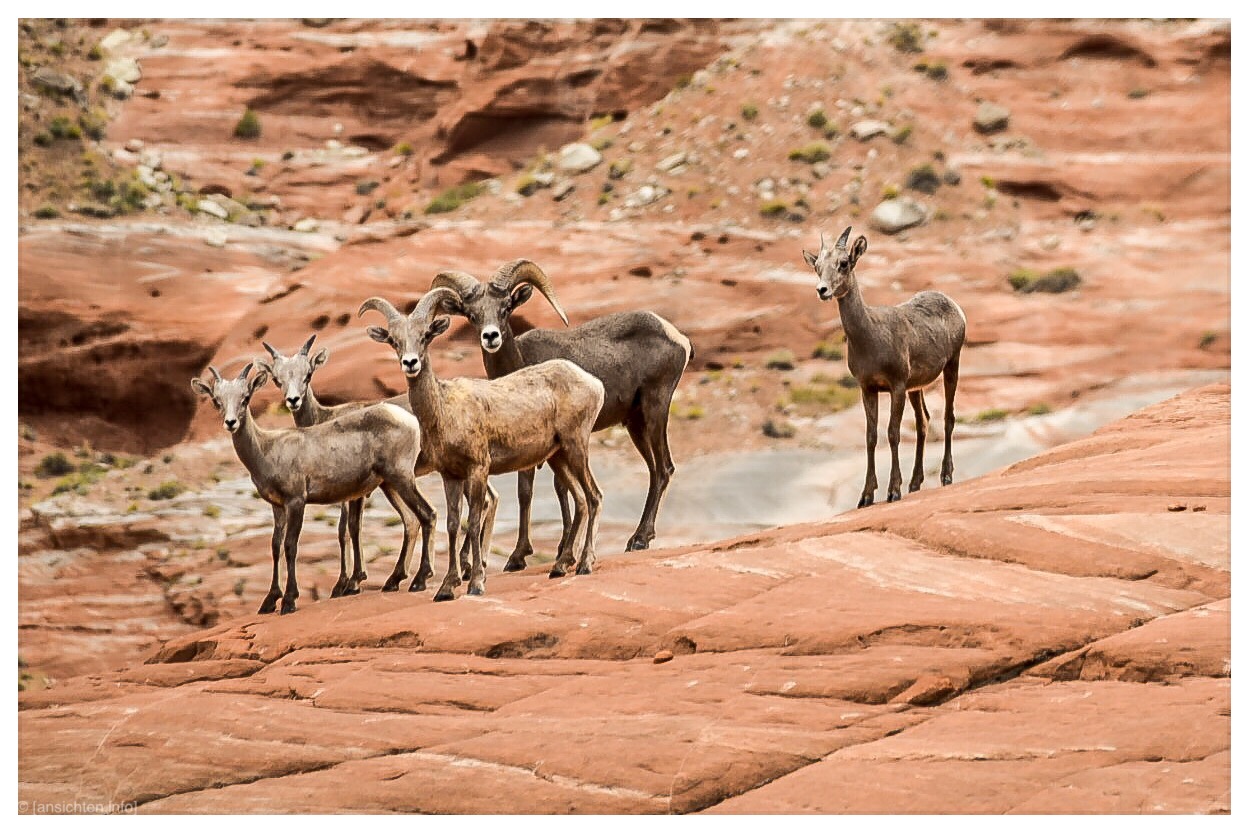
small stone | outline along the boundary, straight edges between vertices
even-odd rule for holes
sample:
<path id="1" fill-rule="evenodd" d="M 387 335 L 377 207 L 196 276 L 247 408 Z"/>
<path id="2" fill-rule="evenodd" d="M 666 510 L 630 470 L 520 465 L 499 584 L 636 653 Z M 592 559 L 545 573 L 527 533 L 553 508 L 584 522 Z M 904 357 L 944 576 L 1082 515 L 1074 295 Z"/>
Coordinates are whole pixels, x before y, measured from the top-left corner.
<path id="1" fill-rule="evenodd" d="M 560 150 L 556 164 L 559 170 L 566 173 L 577 174 L 586 172 L 601 163 L 602 155 L 590 145 L 583 143 L 572 143 L 565 146 Z"/>
<path id="2" fill-rule="evenodd" d="M 113 51 L 131 39 L 131 33 L 123 28 L 117 28 L 104 37 L 98 44 L 104 51 Z"/>
<path id="3" fill-rule="evenodd" d="M 208 214 L 223 220 L 228 219 L 228 210 L 224 207 L 214 200 L 205 198 L 198 201 L 197 206 L 197 210 L 201 213 Z"/>
<path id="4" fill-rule="evenodd" d="M 678 167 L 685 164 L 689 161 L 687 153 L 682 151 L 664 158 L 656 164 L 656 169 L 661 172 L 669 172 Z"/>
<path id="5" fill-rule="evenodd" d="M 982 134 L 989 134 L 1003 130 L 1008 127 L 1010 112 L 1007 108 L 990 102 L 985 101 L 980 104 L 973 123 L 976 131 Z"/>
<path id="6" fill-rule="evenodd" d="M 738 160 L 747 158 L 749 155 L 749 150 L 746 148 L 739 148 L 733 152 L 733 158 Z"/>
<path id="7" fill-rule="evenodd" d="M 140 153 L 144 148 L 144 142 L 137 138 L 131 138 L 124 145 L 125 149 L 133 153 Z"/>
<path id="8" fill-rule="evenodd" d="M 965 686 L 950 676 L 925 675 L 919 677 L 911 686 L 890 701 L 894 704 L 909 704 L 917 706 L 932 706 L 937 705 L 952 696 L 960 692 Z"/>
<path id="9" fill-rule="evenodd" d="M 811 170 L 812 174 L 818 179 L 822 179 L 828 176 L 831 171 L 830 165 L 825 161 L 820 161 L 813 164 Z"/>
<path id="10" fill-rule="evenodd" d="M 140 163 L 148 167 L 154 171 L 161 169 L 163 162 L 162 154 L 158 150 L 148 149 L 140 153 L 139 159 Z"/>
<path id="11" fill-rule="evenodd" d="M 134 58 L 123 58 L 110 62 L 107 66 L 104 73 L 117 81 L 123 81 L 133 85 L 142 78 L 142 72 L 139 63 Z"/>
<path id="12" fill-rule="evenodd" d="M 1181 512 L 1187 510 L 1187 505 L 1183 503 L 1175 503 L 1168 506 L 1168 511 L 1173 512 Z"/>
<path id="13" fill-rule="evenodd" d="M 554 176 L 553 172 L 547 171 L 542 171 L 532 175 L 532 181 L 539 187 L 544 188 L 551 187 L 554 181 Z"/>
<path id="14" fill-rule="evenodd" d="M 1056 249 L 1060 246 L 1061 238 L 1054 233 L 1043 238 L 1040 244 L 1041 248 L 1047 251 L 1051 251 Z"/>
<path id="15" fill-rule="evenodd" d="M 224 230 L 215 230 L 210 232 L 204 237 L 204 242 L 210 246 L 220 248 L 225 246 L 228 240 L 228 236 Z"/>
<path id="16" fill-rule="evenodd" d="M 902 197 L 881 202 L 872 213 L 871 220 L 873 226 L 884 233 L 889 234 L 894 234 L 906 229 L 922 224 L 927 218 L 926 212 L 920 204 L 908 197 Z"/>
<path id="17" fill-rule="evenodd" d="M 673 660 L 674 656 L 673 651 L 665 649 L 657 652 L 654 656 L 653 663 L 660 664 Z"/>
<path id="18" fill-rule="evenodd" d="M 149 44 L 150 47 L 154 49 L 162 48 L 167 45 L 169 41 L 169 37 L 164 34 L 159 34 L 152 38 Z"/>
<path id="19" fill-rule="evenodd" d="M 134 86 L 129 82 L 118 79 L 114 79 L 112 84 L 111 93 L 114 98 L 118 100 L 127 100 L 132 97 L 134 90 Z"/>
<path id="20" fill-rule="evenodd" d="M 889 133 L 891 129 L 891 125 L 887 122 L 876 120 L 864 120 L 856 123 L 852 126 L 850 131 L 852 136 L 859 141 L 866 142 L 875 137 Z"/>
<path id="21" fill-rule="evenodd" d="M 298 220 L 292 227 L 293 230 L 299 232 L 316 232 L 320 227 L 319 222 L 316 218 L 308 217 Z"/>
<path id="22" fill-rule="evenodd" d="M 1203 512 L 1207 510 L 1207 506 L 1203 504 L 1199 504 L 1193 506 L 1191 510 L 1194 512 Z"/>
<path id="23" fill-rule="evenodd" d="M 561 201 L 575 190 L 575 184 L 570 180 L 565 180 L 553 188 L 552 193 L 552 198 L 556 201 Z"/>

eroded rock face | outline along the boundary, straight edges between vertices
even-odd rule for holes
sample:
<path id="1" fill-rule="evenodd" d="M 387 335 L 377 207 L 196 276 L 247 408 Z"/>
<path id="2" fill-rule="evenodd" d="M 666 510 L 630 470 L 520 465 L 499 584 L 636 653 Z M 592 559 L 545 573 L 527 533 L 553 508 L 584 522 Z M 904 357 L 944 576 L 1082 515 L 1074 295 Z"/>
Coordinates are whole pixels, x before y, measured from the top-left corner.
<path id="1" fill-rule="evenodd" d="M 594 575 L 551 581 L 542 574 L 491 574 L 487 598 L 435 604 L 425 595 L 379 593 L 308 603 L 291 616 L 249 616 L 172 638 L 143 665 L 64 681 L 50 690 L 20 694 L 19 796 L 24 800 L 136 801 L 140 812 L 266 811 L 621 812 L 1223 812 L 1229 810 L 1229 465 L 1229 387 L 1200 388 L 1003 472 L 816 524 L 777 529 L 719 543 L 601 558 Z M 1165 506 L 1199 493 L 1203 513 L 1170 513 Z M 468 770 L 477 788 L 449 788 Z"/>

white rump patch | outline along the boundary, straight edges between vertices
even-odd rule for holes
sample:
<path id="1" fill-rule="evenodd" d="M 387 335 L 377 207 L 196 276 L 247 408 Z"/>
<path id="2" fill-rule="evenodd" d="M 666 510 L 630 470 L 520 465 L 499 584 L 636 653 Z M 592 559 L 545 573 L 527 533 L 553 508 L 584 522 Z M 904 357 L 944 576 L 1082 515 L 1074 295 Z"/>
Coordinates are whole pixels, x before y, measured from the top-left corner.
<path id="1" fill-rule="evenodd" d="M 419 420 L 410 412 L 396 405 L 387 402 L 380 405 L 397 423 L 408 427 L 413 430 L 419 435 L 421 430 Z"/>
<path id="2" fill-rule="evenodd" d="M 691 354 L 691 343 L 687 337 L 668 321 L 655 313 L 651 312 L 650 314 L 658 321 L 663 328 L 667 336 L 675 343 L 682 347 L 685 353 L 685 364 L 688 364 Z"/>

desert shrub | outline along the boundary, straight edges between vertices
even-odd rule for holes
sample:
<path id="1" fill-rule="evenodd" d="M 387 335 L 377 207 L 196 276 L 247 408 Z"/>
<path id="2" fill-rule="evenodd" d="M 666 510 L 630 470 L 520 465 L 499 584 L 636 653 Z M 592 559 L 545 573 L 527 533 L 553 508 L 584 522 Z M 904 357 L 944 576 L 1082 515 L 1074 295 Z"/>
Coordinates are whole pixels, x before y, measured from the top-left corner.
<path id="1" fill-rule="evenodd" d="M 147 496 L 149 500 L 165 500 L 174 498 L 185 491 L 185 487 L 180 482 L 174 481 L 167 481 L 149 491 Z"/>
<path id="2" fill-rule="evenodd" d="M 800 148 L 795 148 L 789 152 L 788 157 L 790 160 L 808 163 L 813 163 L 828 160 L 831 156 L 831 151 L 827 144 L 823 142 L 814 142 Z"/>
<path id="3" fill-rule="evenodd" d="M 815 347 L 811 357 L 827 360 L 837 361 L 843 359 L 843 350 L 838 346 L 826 341 L 821 341 Z"/>
<path id="4" fill-rule="evenodd" d="M 77 118 L 83 132 L 91 139 L 98 140 L 105 138 L 108 120 L 107 113 L 101 108 L 95 108 L 82 114 Z"/>
<path id="5" fill-rule="evenodd" d="M 74 466 L 62 452 L 55 452 L 44 457 L 35 469 L 35 475 L 44 478 L 55 476 L 62 476 L 68 474 L 74 470 Z"/>
<path id="6" fill-rule="evenodd" d="M 905 144 L 912 134 L 913 130 L 911 126 L 907 125 L 894 132 L 892 136 L 892 140 L 895 144 L 900 145 Z"/>
<path id="7" fill-rule="evenodd" d="M 981 423 L 986 423 L 1004 420 L 1010 414 L 1006 410 L 998 408 L 989 408 L 978 413 L 975 417 L 974 421 Z"/>
<path id="8" fill-rule="evenodd" d="M 827 126 L 829 122 L 825 112 L 821 108 L 813 111 L 807 115 L 806 122 L 808 126 L 820 130 Z"/>
<path id="9" fill-rule="evenodd" d="M 784 420 L 773 419 L 769 418 L 762 424 L 762 431 L 764 435 L 770 438 L 785 439 L 795 437 L 796 431 L 792 424 Z"/>
<path id="10" fill-rule="evenodd" d="M 1042 275 L 1031 270 L 1025 269 L 1017 269 L 1007 277 L 1009 283 L 1015 292 L 1026 293 L 1062 293 L 1078 287 L 1082 281 L 1076 270 L 1069 267 L 1060 267 Z"/>
<path id="11" fill-rule="evenodd" d="M 235 137 L 245 139 L 252 139 L 260 137 L 262 131 L 259 117 L 252 109 L 247 108 L 236 124 L 233 133 Z"/>
<path id="12" fill-rule="evenodd" d="M 792 351 L 785 349 L 771 354 L 766 360 L 764 365 L 766 369 L 786 371 L 795 369 L 796 365 L 796 357 Z"/>
<path id="13" fill-rule="evenodd" d="M 1041 402 L 1034 404 L 1027 408 L 1028 415 L 1037 416 L 1045 415 L 1051 412 L 1051 407 L 1046 403 Z"/>
<path id="14" fill-rule="evenodd" d="M 759 208 L 760 214 L 766 217 L 778 217 L 788 212 L 788 204 L 781 200 L 771 200 L 762 203 Z"/>
<path id="15" fill-rule="evenodd" d="M 741 111 L 742 117 L 747 121 L 753 121 L 759 116 L 759 109 L 756 104 L 748 103 L 742 106 Z"/>
<path id="16" fill-rule="evenodd" d="M 414 152 L 414 148 L 408 141 L 402 141 L 394 146 L 393 151 L 395 154 L 403 156 L 411 156 Z"/>
<path id="17" fill-rule="evenodd" d="M 899 22 L 892 24 L 886 41 L 901 53 L 923 53 L 923 33 L 919 24 L 911 22 Z"/>
<path id="18" fill-rule="evenodd" d="M 425 214 L 431 214 L 446 213 L 455 210 L 463 204 L 475 198 L 484 192 L 485 188 L 481 183 L 472 182 L 456 186 L 445 190 L 431 201 L 425 208 Z"/>
<path id="19" fill-rule="evenodd" d="M 55 206 L 45 203 L 34 211 L 34 217 L 41 219 L 52 219 L 60 216 L 60 212 Z"/>
<path id="20" fill-rule="evenodd" d="M 907 174 L 906 187 L 912 190 L 927 194 L 933 194 L 941 186 L 941 178 L 930 164 L 925 164 L 914 168 Z"/>
<path id="21" fill-rule="evenodd" d="M 81 139 L 82 131 L 69 117 L 63 115 L 54 117 L 49 123 L 47 132 L 55 139 L 68 140 L 76 140 Z"/>

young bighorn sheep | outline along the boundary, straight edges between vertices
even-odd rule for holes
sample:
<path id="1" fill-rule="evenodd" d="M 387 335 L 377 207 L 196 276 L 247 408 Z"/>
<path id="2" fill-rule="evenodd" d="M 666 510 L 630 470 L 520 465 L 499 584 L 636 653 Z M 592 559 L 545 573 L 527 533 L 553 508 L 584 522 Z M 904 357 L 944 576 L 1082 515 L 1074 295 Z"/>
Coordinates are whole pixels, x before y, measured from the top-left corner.
<path id="1" fill-rule="evenodd" d="M 568 321 L 547 275 L 532 261 L 521 259 L 504 264 L 486 285 L 463 271 L 446 271 L 436 275 L 432 287 L 453 289 L 455 298 L 448 308 L 452 313 L 466 317 L 479 335 L 486 376 L 497 379 L 524 367 L 560 357 L 571 361 L 602 381 L 606 400 L 594 426 L 595 431 L 623 423 L 649 471 L 649 489 L 640 521 L 627 546 L 627 550 L 646 549 L 655 536 L 656 513 L 675 469 L 670 453 L 667 430 L 671 398 L 694 351 L 690 341 L 670 323 L 653 312 L 639 311 L 609 314 L 566 331 L 534 329 L 515 337 L 509 324 L 513 311 L 532 297 L 533 288 L 541 292 L 566 325 Z M 504 570 L 519 571 L 533 551 L 529 531 L 534 470 L 526 470 L 519 474 L 520 527 L 516 547 Z M 556 485 L 566 526 L 568 511 L 566 497 Z"/>
<path id="2" fill-rule="evenodd" d="M 399 557 L 406 562 L 413 537 L 410 519 L 427 506 L 416 487 L 415 470 L 421 447 L 421 426 L 411 413 L 388 403 L 362 408 L 332 421 L 302 429 L 265 430 L 256 425 L 248 409 L 252 396 L 269 378 L 265 370 L 248 379 L 252 366 L 249 362 L 235 379 L 225 381 L 214 367 L 208 367 L 215 380 L 211 388 L 197 377 L 191 380 L 192 389 L 211 400 L 222 416 L 239 458 L 248 471 L 259 495 L 273 506 L 274 525 L 272 540 L 273 572 L 271 587 L 258 612 L 272 613 L 280 597 L 282 614 L 295 611 L 299 594 L 294 567 L 306 504 L 337 504 L 363 498 L 378 486 L 396 508 L 406 503 L 404 548 Z M 279 588 L 279 558 L 284 550 L 287 573 L 285 593 Z"/>
<path id="3" fill-rule="evenodd" d="M 345 414 L 377 403 L 351 402 L 330 406 L 322 405 L 316 397 L 311 384 L 313 374 L 328 361 L 328 350 L 322 349 L 312 357 L 310 350 L 316 338 L 314 333 L 296 354 L 286 357 L 265 341 L 261 343 L 271 357 L 271 364 L 262 359 L 256 362 L 258 367 L 269 372 L 276 386 L 283 391 L 284 400 L 298 427 L 308 427 L 326 422 Z M 359 584 L 367 578 L 359 538 L 360 522 L 364 499 L 342 504 L 338 529 L 340 552 L 340 575 L 331 597 L 359 593 Z M 418 507 L 422 536 L 422 558 L 420 566 L 409 587 L 409 591 L 425 591 L 427 580 L 433 575 L 431 559 L 433 548 L 432 537 L 436 522 L 436 512 L 422 496 L 422 504 Z M 408 574 L 408 561 L 401 556 L 383 587 L 384 592 L 396 591 Z M 487 492 L 487 526 L 491 529 L 498 499 L 497 493 L 491 486 Z M 406 393 L 384 401 L 410 412 L 411 408 L 408 397 Z M 431 471 L 422 451 L 416 474 L 420 476 Z M 405 534 L 410 525 L 405 515 L 406 507 L 401 503 L 395 506 L 403 522 Z M 349 535 L 354 554 L 352 569 L 348 575 L 347 539 Z M 410 551 L 406 538 L 401 552 Z M 463 545 L 466 553 L 468 545 L 466 536 Z"/>
<path id="4" fill-rule="evenodd" d="M 879 392 L 889 392 L 891 407 L 888 434 L 892 459 L 887 501 L 901 500 L 901 474 L 898 453 L 900 430 L 907 393 L 916 417 L 917 440 L 916 456 L 909 492 L 919 491 L 923 480 L 923 453 L 929 417 L 922 390 L 943 373 L 945 397 L 945 428 L 941 483 L 952 484 L 953 466 L 951 442 L 954 425 L 954 399 L 958 378 L 960 352 L 965 340 L 966 317 L 957 303 L 938 291 L 923 291 L 900 305 L 867 307 L 863 300 L 853 269 L 867 247 L 867 239 L 860 235 L 849 248 L 850 227 L 846 228 L 831 251 L 827 249 L 822 237 L 818 256 L 803 250 L 804 260 L 818 273 L 817 292 L 822 302 L 836 297 L 847 342 L 848 369 L 860 385 L 866 418 L 867 474 L 858 508 L 872 505 L 877 487 L 875 460 Z"/>
<path id="5" fill-rule="evenodd" d="M 522 471 L 548 461 L 557 479 L 574 496 L 575 515 L 565 528 L 551 577 L 563 576 L 574 561 L 573 551 L 579 537 L 585 535 L 576 574 L 588 574 L 592 568 L 601 494 L 589 466 L 588 455 L 592 427 L 604 402 L 603 383 L 569 361 L 557 360 L 525 368 L 497 380 L 461 379 L 438 381 L 426 354 L 431 341 L 451 326 L 446 314 L 457 300 L 454 291 L 438 287 L 426 293 L 406 317 L 387 301 L 373 296 L 363 303 L 358 314 L 373 310 L 385 315 L 388 328 L 369 326 L 369 337 L 394 348 L 408 384 L 409 401 L 424 430 L 425 452 L 430 465 L 441 473 L 446 493 L 449 567 L 435 600 L 450 600 L 461 580 L 456 546 L 460 499 L 466 489 L 469 507 L 468 533 L 473 555 L 468 594 L 483 595 L 485 578 L 481 555 L 481 516 L 489 475 Z"/>

